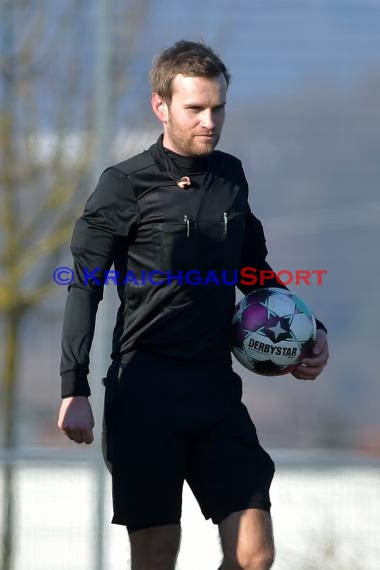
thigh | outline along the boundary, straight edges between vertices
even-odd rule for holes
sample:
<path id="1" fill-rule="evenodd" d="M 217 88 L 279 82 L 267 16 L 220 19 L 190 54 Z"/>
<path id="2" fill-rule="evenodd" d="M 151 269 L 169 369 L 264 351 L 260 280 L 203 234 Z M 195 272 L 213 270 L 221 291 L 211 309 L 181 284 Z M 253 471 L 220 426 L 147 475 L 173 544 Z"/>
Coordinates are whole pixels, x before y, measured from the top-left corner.
<path id="1" fill-rule="evenodd" d="M 155 526 L 180 523 L 185 460 L 181 442 L 178 438 L 169 434 L 151 433 L 134 433 L 132 438 L 125 442 L 125 450 L 123 458 L 113 463 L 112 468 L 113 523 L 127 526 L 129 532 Z"/>
<path id="2" fill-rule="evenodd" d="M 217 424 L 193 443 L 191 456 L 191 460 L 188 465 L 187 480 L 195 495 L 206 518 L 212 518 L 214 523 L 219 524 L 231 513 L 252 508 L 264 510 L 269 512 L 271 505 L 269 491 L 274 472 L 274 463 L 268 454 L 261 446 L 258 440 L 255 427 L 245 406 L 241 403 L 236 406 Z"/>

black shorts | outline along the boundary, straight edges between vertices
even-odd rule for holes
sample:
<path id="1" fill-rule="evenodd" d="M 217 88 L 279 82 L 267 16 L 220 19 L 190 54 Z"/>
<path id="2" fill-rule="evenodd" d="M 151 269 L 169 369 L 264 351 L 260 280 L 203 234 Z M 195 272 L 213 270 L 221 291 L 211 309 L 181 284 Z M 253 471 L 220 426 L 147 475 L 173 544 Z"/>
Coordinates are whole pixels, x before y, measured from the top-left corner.
<path id="1" fill-rule="evenodd" d="M 181 516 L 182 490 L 184 479 L 188 482 L 206 519 L 211 518 L 217 525 L 232 512 L 251 508 L 270 509 L 269 489 L 274 473 L 274 462 L 259 444 L 255 428 L 241 399 L 241 380 L 229 365 L 210 363 L 180 362 L 138 351 L 132 354 L 126 363 L 113 362 L 104 381 L 106 387 L 103 441 L 104 456 L 112 475 L 113 523 L 127 526 L 129 532 L 157 525 L 179 524 Z"/>

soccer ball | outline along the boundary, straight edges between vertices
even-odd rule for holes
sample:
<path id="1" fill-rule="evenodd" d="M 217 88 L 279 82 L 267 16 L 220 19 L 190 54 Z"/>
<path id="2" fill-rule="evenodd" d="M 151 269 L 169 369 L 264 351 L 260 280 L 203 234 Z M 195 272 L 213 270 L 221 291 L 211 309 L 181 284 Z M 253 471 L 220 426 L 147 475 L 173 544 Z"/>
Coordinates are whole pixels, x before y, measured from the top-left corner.
<path id="1" fill-rule="evenodd" d="M 248 369 L 258 374 L 269 376 L 277 376 L 291 372 L 310 351 L 316 338 L 316 324 L 314 315 L 301 299 L 285 289 L 272 287 L 257 290 L 245 296 L 235 308 L 232 327 L 232 351 L 237 360 Z"/>

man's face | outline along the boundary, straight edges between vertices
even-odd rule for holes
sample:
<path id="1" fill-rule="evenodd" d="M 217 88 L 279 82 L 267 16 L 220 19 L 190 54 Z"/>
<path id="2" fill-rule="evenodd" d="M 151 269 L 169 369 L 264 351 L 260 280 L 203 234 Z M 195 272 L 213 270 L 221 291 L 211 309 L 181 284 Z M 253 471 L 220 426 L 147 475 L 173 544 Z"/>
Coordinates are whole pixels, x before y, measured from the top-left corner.
<path id="1" fill-rule="evenodd" d="M 172 99 L 167 108 L 167 119 L 164 123 L 164 136 L 163 143 L 165 147 L 179 154 L 186 156 L 202 156 L 211 153 L 218 143 L 224 122 L 227 84 L 223 74 L 213 78 L 189 77 L 179 74 L 172 80 Z"/>

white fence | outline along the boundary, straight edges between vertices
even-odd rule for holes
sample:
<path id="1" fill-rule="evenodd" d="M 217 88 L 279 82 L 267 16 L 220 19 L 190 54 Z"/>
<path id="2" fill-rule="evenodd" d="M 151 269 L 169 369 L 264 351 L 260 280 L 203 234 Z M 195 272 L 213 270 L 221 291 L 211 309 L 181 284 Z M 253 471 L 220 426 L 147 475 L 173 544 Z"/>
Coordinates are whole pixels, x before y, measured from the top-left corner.
<path id="1" fill-rule="evenodd" d="M 273 570 L 380 570 L 380 462 L 363 460 L 355 456 L 272 452 L 277 465 L 277 471 L 272 487 L 272 509 L 277 555 Z M 97 497 L 97 458 L 91 456 L 88 462 L 80 461 L 78 454 L 58 460 L 59 454 L 41 454 L 12 460 L 15 466 L 16 516 L 14 542 L 14 570 L 93 570 L 96 566 L 96 546 L 99 539 L 96 529 Z M 216 527 L 209 521 L 205 521 L 189 489 L 185 485 L 182 523 L 183 531 L 177 570 L 216 570 L 221 557 Z M 119 570 L 129 568 L 129 550 L 126 530 L 120 526 L 110 524 L 112 514 L 110 480 L 107 474 L 104 489 L 105 513 L 104 534 L 105 545 L 104 570 Z"/>

